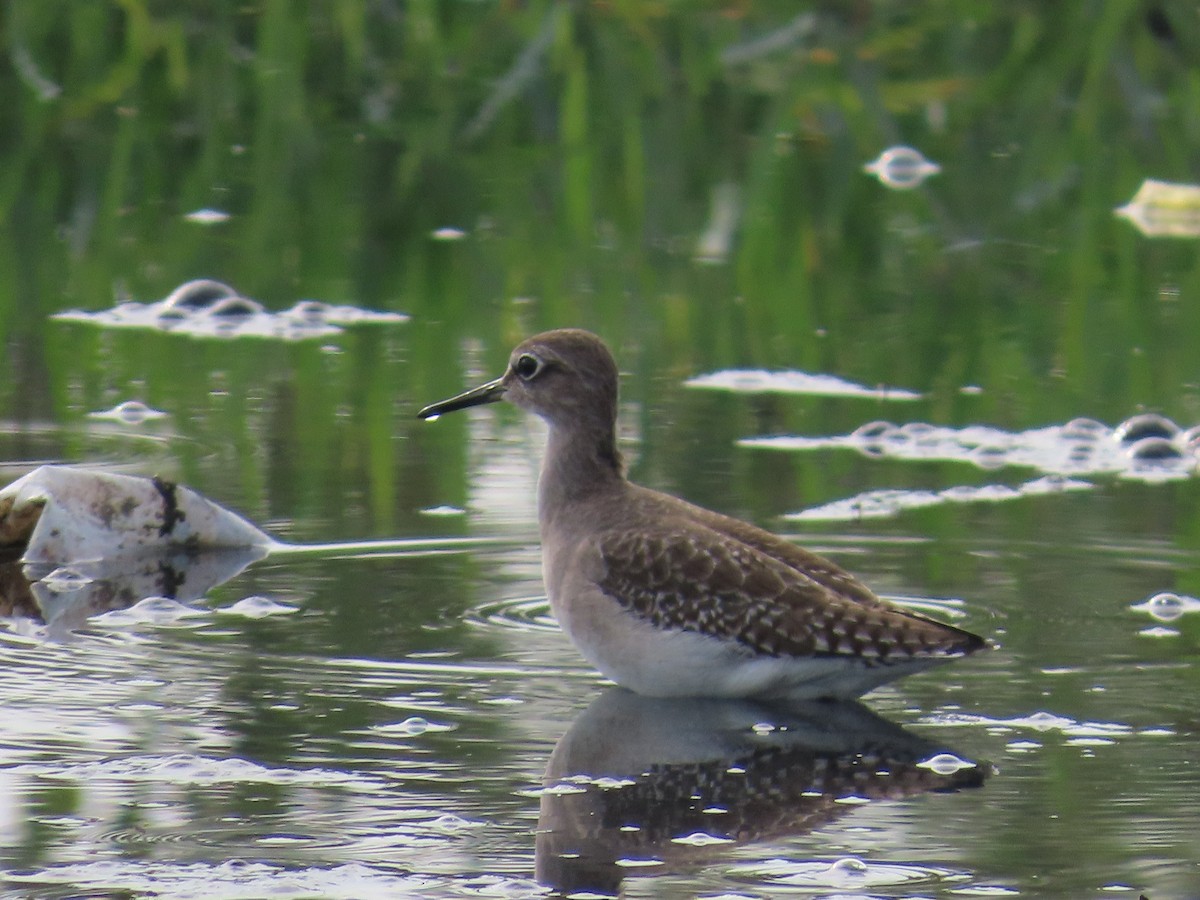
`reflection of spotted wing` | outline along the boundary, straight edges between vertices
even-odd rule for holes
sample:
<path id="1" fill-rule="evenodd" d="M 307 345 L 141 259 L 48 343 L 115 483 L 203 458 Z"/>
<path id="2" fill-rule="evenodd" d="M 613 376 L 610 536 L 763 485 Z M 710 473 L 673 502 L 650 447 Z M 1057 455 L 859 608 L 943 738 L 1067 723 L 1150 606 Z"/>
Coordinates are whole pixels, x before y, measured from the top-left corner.
<path id="1" fill-rule="evenodd" d="M 844 655 L 884 659 L 933 658 L 965 654 L 983 646 L 982 640 L 964 631 L 883 604 L 868 606 L 854 598 L 844 597 L 804 574 L 734 539 L 700 526 L 675 525 L 657 531 L 605 532 L 596 539 L 604 567 L 598 586 L 623 606 L 661 628 L 676 628 L 737 641 L 758 654 L 773 656 Z"/>

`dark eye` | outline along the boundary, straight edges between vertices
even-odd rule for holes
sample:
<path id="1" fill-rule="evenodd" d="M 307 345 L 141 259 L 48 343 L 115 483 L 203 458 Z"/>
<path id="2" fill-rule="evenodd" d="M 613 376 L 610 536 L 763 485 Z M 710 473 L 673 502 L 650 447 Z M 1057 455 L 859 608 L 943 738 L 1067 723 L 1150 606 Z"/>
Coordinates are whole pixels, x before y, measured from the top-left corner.
<path id="1" fill-rule="evenodd" d="M 524 354 L 519 357 L 514 365 L 514 370 L 518 376 L 524 380 L 529 380 L 536 376 L 542 367 L 541 361 L 536 357 L 530 354 Z"/>

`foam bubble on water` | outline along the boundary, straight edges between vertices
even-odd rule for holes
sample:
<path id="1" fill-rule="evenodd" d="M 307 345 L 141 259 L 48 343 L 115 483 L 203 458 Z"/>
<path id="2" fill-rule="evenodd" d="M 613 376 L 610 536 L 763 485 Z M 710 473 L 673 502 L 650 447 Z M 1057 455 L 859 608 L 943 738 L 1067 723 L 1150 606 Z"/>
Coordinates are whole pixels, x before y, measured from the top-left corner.
<path id="1" fill-rule="evenodd" d="M 839 448 L 852 449 L 869 456 L 915 461 L 961 461 L 989 470 L 1010 467 L 1026 468 L 1066 479 L 1074 476 L 1109 475 L 1152 483 L 1191 477 L 1197 467 L 1197 437 L 1162 416 L 1140 413 L 1112 430 L 1093 420 L 1076 418 L 1063 425 L 1010 432 L 988 426 L 976 425 L 954 428 L 915 422 L 898 425 L 883 421 L 869 422 L 848 434 L 823 437 L 780 435 L 739 439 L 738 446 L 789 451 L 807 451 Z"/>
<path id="2" fill-rule="evenodd" d="M 695 832 L 688 835 L 672 838 L 671 843 L 697 847 L 702 847 L 733 843 L 731 838 L 714 835 L 702 832 Z"/>
<path id="3" fill-rule="evenodd" d="M 182 284 L 160 301 L 149 303 L 123 302 L 107 310 L 93 311 L 70 310 L 54 314 L 55 319 L 87 323 L 107 328 L 132 328 L 151 329 L 202 338 L 227 338 L 250 337 L 295 341 L 337 334 L 349 325 L 397 323 L 407 321 L 408 317 L 402 313 L 369 310 L 349 305 L 336 305 L 313 300 L 300 300 L 292 308 L 279 312 L 270 311 L 255 300 L 242 296 L 227 284 L 211 279 L 197 279 Z"/>
<path id="4" fill-rule="evenodd" d="M 804 395 L 859 397 L 888 400 L 908 401 L 918 399 L 923 395 L 913 391 L 892 387 L 869 387 L 826 374 L 797 371 L 775 371 L 740 369 L 731 369 L 696 376 L 684 382 L 685 387 L 743 393 L 778 393 Z"/>
<path id="5" fill-rule="evenodd" d="M 920 768 L 925 768 L 939 775 L 946 776 L 954 774 L 961 770 L 976 768 L 976 763 L 966 760 L 948 752 L 938 754 L 915 765 Z"/>
<path id="6" fill-rule="evenodd" d="M 262 596 L 255 595 L 241 599 L 228 607 L 217 608 L 215 612 L 222 615 L 240 616 L 244 618 L 259 619 L 271 616 L 291 614 L 297 612 L 297 607 L 281 604 Z"/>
<path id="7" fill-rule="evenodd" d="M 884 185 L 895 190 L 906 190 L 916 188 L 931 176 L 938 174 L 942 170 L 939 165 L 929 160 L 918 150 L 909 146 L 897 145 L 886 149 L 875 159 L 863 166 L 863 171 L 876 177 Z"/>
<path id="8" fill-rule="evenodd" d="M 79 590 L 93 583 L 93 579 L 69 567 L 59 567 L 40 579 L 39 583 L 55 593 L 71 593 Z"/>
<path id="9" fill-rule="evenodd" d="M 1180 618 L 1184 615 L 1200 611 L 1200 600 L 1192 597 L 1171 592 L 1160 592 L 1151 596 L 1142 602 L 1131 606 L 1131 609 L 1149 614 L 1153 618 L 1161 622 L 1171 622 Z"/>
<path id="10" fill-rule="evenodd" d="M 1171 439 L 1177 435 L 1181 429 L 1175 422 L 1157 413 L 1141 413 L 1128 418 L 1118 425 L 1113 431 L 1113 439 L 1122 444 L 1129 445 L 1148 437 Z"/>
<path id="11" fill-rule="evenodd" d="M 948 869 L 917 864 L 863 859 L 851 856 L 830 860 L 813 860 L 771 859 L 732 864 L 729 868 L 730 874 L 739 879 L 752 879 L 759 883 L 783 887 L 811 889 L 872 889 L 904 886 L 918 883 L 943 884 L 964 880 L 969 876 Z"/>
<path id="12" fill-rule="evenodd" d="M 479 821 L 467 819 L 451 813 L 443 813 L 425 823 L 425 830 L 448 836 L 455 836 L 465 834 L 486 827 L 486 823 Z"/>
<path id="13" fill-rule="evenodd" d="M 319 896 L 331 900 L 360 900 L 426 898 L 433 892 L 445 893 L 448 886 L 434 876 L 398 874 L 394 870 L 371 867 L 360 863 L 346 863 L 327 867 L 289 868 L 273 863 L 260 861 L 226 860 L 219 863 L 162 861 L 146 859 L 113 859 L 88 862 L 58 864 L 22 871 L 5 871 L 6 881 L 19 884 L 67 886 L 73 891 L 130 893 L 139 896 L 168 896 L 175 900 L 202 900 L 216 896 L 229 900 L 254 900 L 265 897 L 281 900 Z"/>
<path id="14" fill-rule="evenodd" d="M 209 613 L 165 597 L 148 597 L 125 609 L 113 610 L 94 617 L 90 621 L 90 627 L 121 629 L 145 625 L 160 626 L 176 625 L 186 620 L 208 617 Z"/>
<path id="15" fill-rule="evenodd" d="M 441 505 L 437 506 L 420 509 L 420 514 L 432 517 L 436 517 L 440 518 L 461 516 L 465 514 L 465 510 L 459 507 L 448 505 Z"/>
<path id="16" fill-rule="evenodd" d="M 221 758 L 182 753 L 163 755 L 146 754 L 75 763 L 59 761 L 31 762 L 12 767 L 11 772 L 49 778 L 86 782 L 164 783 L 202 785 L 237 785 L 249 783 L 307 786 L 333 786 L 350 788 L 375 789 L 380 786 L 375 780 L 359 774 L 319 768 L 300 769 L 267 767 L 238 757 Z"/>
<path id="17" fill-rule="evenodd" d="M 107 420 L 129 425 L 137 425 L 166 417 L 167 413 L 151 408 L 141 401 L 129 400 L 120 403 L 108 410 L 92 412 L 87 414 L 89 418 L 97 420 Z"/>
<path id="18" fill-rule="evenodd" d="M 207 225 L 219 224 L 229 220 L 231 217 L 229 213 L 219 210 L 211 208 L 200 208 L 184 215 L 183 218 L 187 221 L 198 224 Z"/>
<path id="19" fill-rule="evenodd" d="M 655 858 L 643 858 L 626 857 L 615 860 L 615 865 L 624 868 L 651 868 L 663 865 L 663 861 Z"/>
<path id="20" fill-rule="evenodd" d="M 1133 735 L 1135 730 L 1128 724 L 1114 722 L 1080 721 L 1046 711 L 1038 711 L 1025 715 L 1006 719 L 956 712 L 942 712 L 922 719 L 926 724 L 946 726 L 981 725 L 998 734 L 1019 730 L 1029 730 L 1039 733 L 1058 732 L 1070 737 L 1086 737 L 1115 738 Z"/>
<path id="21" fill-rule="evenodd" d="M 908 510 L 948 503 L 999 502 L 1023 497 L 1093 489 L 1090 482 L 1053 476 L 1046 476 L 1014 487 L 997 484 L 977 486 L 955 486 L 938 491 L 893 489 L 876 490 L 783 516 L 787 521 L 851 521 L 894 516 Z"/>
<path id="22" fill-rule="evenodd" d="M 373 730 L 380 733 L 391 734 L 396 734 L 409 737 L 422 735 L 428 733 L 444 732 L 454 730 L 456 726 L 448 724 L 433 722 L 421 716 L 414 715 L 396 723 L 375 726 Z"/>
<path id="23" fill-rule="evenodd" d="M 1176 629 L 1160 625 L 1158 626 L 1151 626 L 1140 630 L 1136 633 L 1141 637 L 1162 638 L 1177 637 L 1181 633 Z"/>
<path id="24" fill-rule="evenodd" d="M 838 880 L 864 878 L 870 871 L 870 866 L 862 860 L 856 857 L 846 857 L 836 861 L 829 866 L 828 873 L 831 877 Z"/>

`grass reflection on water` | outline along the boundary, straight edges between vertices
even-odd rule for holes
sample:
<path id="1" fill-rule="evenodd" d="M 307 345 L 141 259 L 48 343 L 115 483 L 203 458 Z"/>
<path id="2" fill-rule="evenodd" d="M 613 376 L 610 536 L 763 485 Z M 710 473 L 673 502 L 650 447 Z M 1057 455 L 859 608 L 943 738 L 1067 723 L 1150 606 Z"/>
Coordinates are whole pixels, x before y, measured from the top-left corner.
<path id="1" fill-rule="evenodd" d="M 533 892 L 537 791 L 556 742 L 600 691 L 594 676 L 526 599 L 541 596 L 530 493 L 537 462 L 526 422 L 508 411 L 425 430 L 410 414 L 499 367 L 514 341 L 542 328 L 577 324 L 603 333 L 625 364 L 625 448 L 639 480 L 760 523 L 879 490 L 934 493 L 999 477 L 956 458 L 909 461 L 826 450 L 771 454 L 737 445 L 758 435 L 848 435 L 873 419 L 1024 434 L 1085 416 L 1110 424 L 1155 409 L 1188 426 L 1200 419 L 1193 336 L 1200 331 L 1195 243 L 1148 239 L 1113 214 L 1147 177 L 1182 182 L 1195 178 L 1197 20 L 1188 4 L 862 5 L 797 12 L 791 3 L 703 3 L 687 11 L 642 4 L 360 4 L 338 0 L 320 7 L 218 3 L 185 13 L 151 4 L 13 4 L 8 24 L 13 65 L 0 70 L 10 137 L 0 148 L 0 416 L 7 477 L 46 461 L 97 463 L 183 481 L 294 541 L 438 536 L 504 538 L 510 545 L 424 557 L 270 561 L 211 593 L 212 608 L 260 596 L 298 611 L 261 618 L 215 615 L 91 628 L 65 644 L 36 642 L 16 622 L 2 632 L 1 867 L 17 892 L 154 891 L 168 895 L 523 896 Z M 981 790 L 862 805 L 805 836 L 697 853 L 697 867 L 628 875 L 627 888 L 669 896 L 858 890 L 922 896 L 968 889 L 1071 898 L 1119 888 L 1154 898 L 1194 893 L 1196 622 L 1190 613 L 1161 624 L 1130 608 L 1161 591 L 1200 596 L 1198 482 L 1193 476 L 1154 484 L 1099 478 L 1093 490 L 905 510 L 892 518 L 795 522 L 798 535 L 891 596 L 963 599 L 967 625 L 1000 638 L 1000 651 L 872 694 L 869 708 L 897 726 L 999 767 Z M 108 332 L 50 318 L 55 312 L 151 301 L 198 277 L 218 278 L 279 311 L 305 298 L 412 314 L 410 323 L 297 343 L 192 341 L 169 334 Z M 904 407 L 867 400 L 702 394 L 682 385 L 702 372 L 789 368 L 921 393 Z M 910 192 L 889 191 L 861 167 L 900 142 L 917 147 L 942 170 Z M 168 416 L 142 425 L 87 417 L 133 399 Z M 1052 720 L 1110 726 L 1102 735 L 1035 727 Z M 853 859 L 898 879 L 869 888 Z M 433 520 L 419 511 L 446 505 L 466 514 Z M 207 207 L 223 215 L 203 226 L 187 216 Z"/>

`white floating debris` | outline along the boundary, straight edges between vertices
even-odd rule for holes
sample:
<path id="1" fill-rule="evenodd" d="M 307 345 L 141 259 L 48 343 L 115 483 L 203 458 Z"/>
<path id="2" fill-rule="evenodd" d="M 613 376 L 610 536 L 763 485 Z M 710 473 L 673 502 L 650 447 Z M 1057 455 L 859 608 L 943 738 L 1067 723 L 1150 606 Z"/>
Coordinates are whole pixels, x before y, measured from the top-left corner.
<path id="1" fill-rule="evenodd" d="M 863 166 L 863 171 L 877 177 L 881 183 L 892 189 L 905 190 L 917 187 L 928 178 L 940 172 L 942 167 L 927 159 L 916 149 L 906 146 L 895 146 L 884 150 L 875 160 Z"/>
<path id="2" fill-rule="evenodd" d="M 729 870 L 740 876 L 753 877 L 766 884 L 792 889 L 835 888 L 850 888 L 856 892 L 854 896 L 862 896 L 859 892 L 872 888 L 893 888 L 886 891 L 889 896 L 894 895 L 894 889 L 906 883 L 924 884 L 957 881 L 964 878 L 964 873 L 936 867 L 876 860 L 867 862 L 854 856 L 826 861 L 820 860 L 774 859 L 732 863 Z M 927 886 L 922 895 L 930 893 Z"/>
<path id="3" fill-rule="evenodd" d="M 431 728 L 431 723 L 425 718 L 418 716 L 411 716 L 401 722 L 377 726 L 375 731 L 400 734 L 406 736 L 418 736 L 432 730 L 448 730 L 444 728 Z"/>
<path id="4" fill-rule="evenodd" d="M 434 240 L 446 242 L 458 241 L 463 239 L 467 236 L 467 232 L 461 229 L 453 227 L 444 227 L 434 230 L 430 235 Z"/>
<path id="5" fill-rule="evenodd" d="M 1166 638 L 1179 636 L 1180 632 L 1178 630 L 1165 626 L 1160 625 L 1158 626 L 1151 626 L 1143 629 L 1137 632 L 1139 636 L 1157 638 Z"/>
<path id="6" fill-rule="evenodd" d="M 1043 744 L 1039 742 L 1030 740 L 1014 740 L 1005 745 L 1008 750 L 1016 752 L 1028 752 L 1037 750 L 1042 748 Z"/>
<path id="7" fill-rule="evenodd" d="M 1146 179 L 1129 203 L 1116 209 L 1114 214 L 1129 221 L 1147 237 L 1169 236 L 1178 237 L 1200 237 L 1200 185 Z"/>
<path id="8" fill-rule="evenodd" d="M 1000 734 L 1015 729 L 1028 729 L 1042 733 L 1056 731 L 1071 737 L 1092 737 L 1107 738 L 1134 735 L 1134 728 L 1123 723 L 1109 722 L 1079 721 L 1044 711 L 1040 711 L 1027 715 L 1004 720 L 981 715 L 960 713 L 940 713 L 925 720 L 928 724 L 960 726 L 965 725 L 981 725 Z"/>
<path id="9" fill-rule="evenodd" d="M 60 759 L 14 765 L 6 771 L 19 777 L 65 779 L 84 784 L 111 783 L 117 784 L 224 785 L 268 784 L 352 788 L 366 792 L 379 790 L 384 784 L 371 776 L 339 770 L 315 767 L 303 768 L 272 768 L 236 757 L 209 757 L 187 753 L 160 755 L 140 754 L 73 763 Z"/>
<path id="10" fill-rule="evenodd" d="M 1113 431 L 1112 436 L 1117 442 L 1127 446 L 1147 438 L 1160 438 L 1170 440 L 1175 438 L 1181 430 L 1177 423 L 1157 413 L 1142 413 L 1130 417 L 1118 425 Z"/>
<path id="11" fill-rule="evenodd" d="M 271 616 L 291 614 L 297 612 L 297 607 L 280 604 L 266 597 L 256 595 L 241 599 L 229 607 L 216 608 L 218 614 L 238 616 L 251 619 L 259 619 Z"/>
<path id="12" fill-rule="evenodd" d="M 922 394 L 905 389 L 892 387 L 869 388 L 828 374 L 813 374 L 792 370 L 775 372 L 763 370 L 732 369 L 696 376 L 684 382 L 685 387 L 726 391 L 738 393 L 782 393 L 804 395 L 860 397 L 877 399 L 906 401 L 919 399 Z"/>
<path id="13" fill-rule="evenodd" d="M 699 847 L 733 843 L 733 839 L 714 835 L 702 832 L 696 832 L 688 835 L 672 838 L 670 842 L 678 844 Z"/>
<path id="14" fill-rule="evenodd" d="M 419 510 L 422 515 L 434 517 L 451 517 L 460 516 L 465 514 L 465 510 L 459 507 L 448 505 L 438 505 L 440 506 L 430 507 Z"/>
<path id="15" fill-rule="evenodd" d="M 186 620 L 206 617 L 207 613 L 189 606 L 176 600 L 158 596 L 151 596 L 137 602 L 126 608 L 115 609 L 95 616 L 89 622 L 89 627 L 124 630 L 144 626 L 162 627 L 174 625 Z"/>
<path id="16" fill-rule="evenodd" d="M 1133 610 L 1146 613 L 1160 622 L 1168 622 L 1177 620 L 1186 614 L 1200 612 L 1200 600 L 1192 597 L 1169 592 L 1160 592 L 1150 597 L 1141 603 L 1131 606 Z"/>
<path id="17" fill-rule="evenodd" d="M 204 225 L 209 225 L 218 224 L 227 221 L 231 218 L 230 214 L 220 210 L 208 208 L 201 208 L 184 215 L 185 220 L 191 222 Z"/>
<path id="18" fill-rule="evenodd" d="M 845 857 L 837 860 L 829 866 L 828 874 L 836 878 L 857 877 L 865 876 L 870 870 L 869 865 L 861 859 L 854 857 Z"/>
<path id="19" fill-rule="evenodd" d="M 976 763 L 961 758 L 951 753 L 941 753 L 931 758 L 916 764 L 918 768 L 924 768 L 928 769 L 936 774 L 946 776 L 954 774 L 961 770 L 976 768 Z"/>
<path id="20" fill-rule="evenodd" d="M 444 813 L 424 823 L 427 830 L 447 835 L 457 835 L 487 827 L 487 823 L 480 821 L 472 820 L 450 813 Z"/>
<path id="21" fill-rule="evenodd" d="M 70 310 L 54 314 L 55 319 L 87 323 L 108 328 L 141 328 L 186 335 L 198 338 L 233 338 L 254 337 L 294 341 L 322 337 L 342 332 L 347 325 L 401 323 L 409 318 L 401 313 L 369 310 L 347 305 L 334 305 L 312 300 L 300 300 L 292 308 L 279 312 L 270 311 L 254 300 L 240 295 L 229 285 L 210 279 L 199 279 L 184 283 L 161 301 L 145 304 L 130 302 L 121 303 L 107 310 L 93 311 Z"/>
<path id="22" fill-rule="evenodd" d="M 159 479 L 115 474 L 63 466 L 42 466 L 0 490 L 0 545 L 25 545 L 23 561 L 52 567 L 71 566 L 139 554 L 168 547 L 195 551 L 220 548 L 269 547 L 274 542 L 253 525 L 187 488 Z"/>
<path id="23" fill-rule="evenodd" d="M 1064 425 L 1014 432 L 978 425 L 955 428 L 916 422 L 899 425 L 883 421 L 869 422 L 847 435 L 825 437 L 777 436 L 740 439 L 739 446 L 794 451 L 848 448 L 875 457 L 923 461 L 966 461 L 986 470 L 1009 466 L 1030 468 L 1054 477 L 1083 476 L 1104 474 L 1153 483 L 1191 477 L 1197 466 L 1197 447 L 1191 443 L 1192 431 L 1180 431 L 1174 423 L 1156 416 L 1153 422 L 1137 415 L 1114 430 L 1087 419 L 1076 419 Z M 1017 490 L 1028 493 L 1085 488 L 1084 483 L 1052 479 L 1031 483 Z M 913 503 L 924 506 L 934 501 L 927 497 L 914 497 Z M 1156 436 L 1165 429 L 1172 437 Z M 904 499 L 883 497 L 887 501 Z"/>
<path id="24" fill-rule="evenodd" d="M 783 516 L 788 521 L 851 521 L 892 517 L 908 510 L 948 503 L 995 502 L 1052 493 L 1093 489 L 1093 485 L 1088 482 L 1048 475 L 1013 488 L 1005 485 L 955 486 L 938 491 L 893 489 L 876 490 Z"/>
<path id="25" fill-rule="evenodd" d="M 51 591 L 58 594 L 69 593 L 80 590 L 93 583 L 93 579 L 69 567 L 58 567 L 42 578 L 41 582 Z"/>
<path id="26" fill-rule="evenodd" d="M 88 418 L 99 420 L 113 421 L 129 425 L 137 425 L 166 417 L 167 413 L 151 408 L 141 401 L 129 400 L 118 404 L 109 410 L 88 413 Z"/>
<path id="27" fill-rule="evenodd" d="M 22 573 L 51 635 L 76 629 L 93 616 L 127 608 L 153 597 L 157 601 L 124 618 L 117 616 L 107 620 L 109 627 L 162 620 L 164 606 L 197 599 L 268 553 L 275 543 L 251 524 L 187 489 L 161 480 L 46 465 L 0 490 L 0 545 L 22 549 Z"/>

